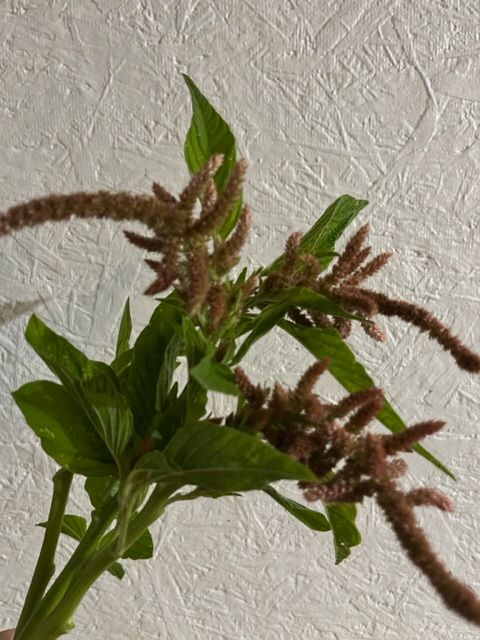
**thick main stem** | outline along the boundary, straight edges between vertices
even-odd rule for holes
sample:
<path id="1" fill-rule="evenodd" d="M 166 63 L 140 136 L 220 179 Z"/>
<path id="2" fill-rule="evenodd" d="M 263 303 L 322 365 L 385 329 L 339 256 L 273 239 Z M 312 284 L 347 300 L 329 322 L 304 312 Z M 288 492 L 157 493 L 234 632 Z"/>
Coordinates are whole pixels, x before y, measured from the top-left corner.
<path id="1" fill-rule="evenodd" d="M 15 640 L 28 640 L 34 637 L 35 626 L 51 612 L 62 599 L 69 586 L 76 574 L 95 550 L 101 538 L 112 522 L 118 511 L 118 504 L 117 497 L 113 496 L 101 509 L 94 511 L 91 524 L 69 560 L 44 597 L 38 604 L 35 611 L 35 615 L 30 617 L 23 626 L 17 625 Z"/>
<path id="2" fill-rule="evenodd" d="M 73 477 L 73 473 L 65 469 L 60 469 L 53 477 L 53 495 L 44 537 L 38 560 L 34 572 L 17 625 L 17 634 L 21 629 L 34 613 L 36 608 L 43 596 L 50 580 L 55 572 L 55 554 L 62 526 L 66 506 Z"/>
<path id="3" fill-rule="evenodd" d="M 55 607 L 48 612 L 46 616 L 41 616 L 36 625 L 31 625 L 15 640 L 55 640 L 72 629 L 72 618 L 78 606 L 88 590 L 102 573 L 130 547 L 147 528 L 161 516 L 165 508 L 165 504 L 176 488 L 171 485 L 157 485 L 141 512 L 135 517 L 128 529 L 124 545 L 118 549 L 118 537 L 116 536 L 104 547 L 95 554 L 88 557 L 71 580 Z"/>

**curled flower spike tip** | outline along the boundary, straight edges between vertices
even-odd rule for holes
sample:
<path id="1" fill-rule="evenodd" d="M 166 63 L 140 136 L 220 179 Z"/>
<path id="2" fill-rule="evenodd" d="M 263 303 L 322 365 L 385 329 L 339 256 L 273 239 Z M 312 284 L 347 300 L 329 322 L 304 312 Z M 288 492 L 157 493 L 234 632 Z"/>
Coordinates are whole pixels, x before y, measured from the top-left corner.
<path id="1" fill-rule="evenodd" d="M 378 342 L 386 341 L 386 334 L 372 318 L 377 315 L 396 316 L 416 326 L 420 331 L 425 332 L 451 354 L 460 368 L 473 373 L 480 373 L 480 356 L 472 351 L 430 312 L 415 304 L 389 298 L 386 294 L 364 288 L 364 283 L 382 269 L 391 258 L 393 252 L 383 252 L 364 263 L 371 252 L 371 247 L 364 247 L 370 226 L 366 224 L 359 229 L 348 242 L 345 248 L 331 268 L 330 273 L 322 275 L 318 259 L 313 255 L 306 253 L 299 255 L 300 233 L 292 234 L 287 241 L 284 253 L 284 263 L 280 270 L 270 272 L 263 282 L 263 290 L 271 294 L 292 286 L 300 286 L 307 287 L 329 298 L 347 310 L 355 313 L 363 319 L 359 324 L 367 335 Z M 342 318 L 334 318 L 322 313 L 295 308 L 290 308 L 288 314 L 293 321 L 302 326 L 315 326 L 321 328 L 335 327 L 343 338 L 347 338 L 356 324 Z"/>
<path id="2" fill-rule="evenodd" d="M 51 221 L 65 221 L 75 216 L 81 218 L 107 218 L 120 221 L 137 220 L 151 228 L 155 228 L 156 222 L 165 213 L 165 204 L 157 200 L 154 196 L 136 195 L 126 192 L 113 193 L 105 191 L 92 192 L 81 192 L 65 195 L 54 194 L 40 198 L 36 198 L 12 207 L 0 216 L 0 235 L 5 235 L 24 228 L 41 224 Z"/>
<path id="3" fill-rule="evenodd" d="M 227 312 L 225 296 L 220 279 L 229 272 L 238 261 L 251 227 L 252 212 L 250 207 L 245 206 L 234 229 L 226 241 L 219 242 L 216 233 L 238 202 L 247 168 L 246 160 L 239 160 L 232 169 L 230 177 L 223 192 L 219 194 L 213 178 L 224 160 L 223 154 L 215 154 L 193 176 L 177 198 L 156 181 L 152 186 L 153 196 L 135 195 L 126 192 L 112 193 L 104 191 L 93 193 L 80 192 L 68 195 L 53 194 L 11 207 L 0 219 L 0 236 L 25 227 L 37 225 L 49 221 L 64 221 L 74 216 L 85 218 L 107 218 L 120 221 L 140 221 L 154 233 L 149 236 L 124 229 L 125 238 L 133 245 L 148 252 L 160 254 L 160 259 L 147 259 L 146 264 L 154 270 L 156 277 L 145 291 L 146 296 L 160 293 L 172 286 L 176 287 L 190 313 L 195 314 L 206 304 L 210 305 L 208 314 L 211 329 L 216 330 Z M 200 215 L 194 218 L 194 210 L 198 201 L 201 205 Z M 213 254 L 209 254 L 209 243 L 215 238 Z"/>
<path id="4" fill-rule="evenodd" d="M 378 312 L 383 315 L 388 316 L 396 316 L 411 324 L 415 325 L 422 332 L 428 333 L 431 338 L 435 340 L 447 351 L 449 351 L 456 361 L 458 366 L 463 369 L 473 373 L 480 373 L 480 356 L 475 353 L 462 343 L 459 338 L 453 335 L 451 331 L 432 314 L 425 309 L 417 305 L 404 301 L 392 299 L 382 293 L 369 291 L 368 293 L 373 297 L 378 307 Z"/>
<path id="5" fill-rule="evenodd" d="M 328 361 L 322 360 L 309 367 L 292 392 L 276 382 L 272 391 L 263 390 L 263 397 L 240 367 L 235 370 L 236 381 L 249 404 L 248 425 L 256 426 L 273 446 L 306 465 L 320 478 L 318 482 L 298 482 L 308 502 L 319 501 L 333 503 L 361 503 L 367 498 L 375 499 L 411 561 L 422 571 L 448 607 L 469 621 L 480 624 L 480 601 L 472 590 L 451 574 L 438 557 L 416 519 L 414 509 L 421 507 L 435 507 L 445 512 L 453 512 L 453 501 L 436 488 L 422 487 L 405 492 L 396 483 L 405 474 L 407 467 L 405 460 L 397 456 L 428 436 L 437 432 L 444 426 L 444 422 L 435 420 L 419 422 L 398 433 L 384 435 L 368 431 L 367 427 L 384 407 L 383 391 L 373 388 L 352 393 L 333 404 L 323 403 L 313 390 L 316 381 L 328 366 Z"/>
<path id="6" fill-rule="evenodd" d="M 401 545 L 410 559 L 427 577 L 432 585 L 443 600 L 446 606 L 473 623 L 480 625 L 480 601 L 474 592 L 466 585 L 453 576 L 436 555 L 423 531 L 418 524 L 411 505 L 411 500 L 395 487 L 387 485 L 384 489 L 378 492 L 377 501 L 394 531 Z"/>

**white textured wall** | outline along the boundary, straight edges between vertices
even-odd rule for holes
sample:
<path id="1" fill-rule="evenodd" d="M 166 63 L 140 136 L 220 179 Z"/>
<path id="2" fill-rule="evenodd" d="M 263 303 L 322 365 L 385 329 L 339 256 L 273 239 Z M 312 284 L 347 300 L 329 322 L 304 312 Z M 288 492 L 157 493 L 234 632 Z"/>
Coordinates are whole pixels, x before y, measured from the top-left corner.
<path id="1" fill-rule="evenodd" d="M 0 209 L 41 194 L 105 188 L 147 192 L 155 179 L 178 191 L 187 179 L 181 148 L 191 109 L 179 71 L 187 71 L 233 125 L 241 152 L 252 163 L 246 194 L 256 213 L 256 227 L 250 246 L 251 260 L 265 263 L 280 251 L 287 232 L 308 227 L 329 202 L 344 191 L 372 202 L 357 224 L 371 220 L 373 246 L 397 252 L 387 276 L 378 277 L 378 287 L 431 308 L 471 345 L 479 346 L 480 102 L 480 3 L 476 0 L 328 0 L 74 0 L 3 0 L 0 4 L 0 110 L 1 116 Z M 104 576 L 79 612 L 72 640 L 99 638 L 272 640 L 279 637 L 307 640 L 416 639 L 465 640 L 478 637 L 477 630 L 445 611 L 424 578 L 409 564 L 377 510 L 370 503 L 361 509 L 360 524 L 366 542 L 342 566 L 334 567 L 330 535 L 307 531 L 259 493 L 248 497 L 175 506 L 157 531 L 155 561 L 130 564 L 123 584 Z M 127 294 L 131 296 L 137 331 L 154 305 L 139 294 L 151 277 L 114 223 L 73 222 L 67 226 L 48 225 L 0 240 L 0 393 L 1 397 L 0 524 L 0 627 L 14 624 L 42 536 L 33 524 L 46 517 L 51 466 L 15 410 L 9 391 L 46 372 L 26 346 L 22 333 L 31 309 L 98 358 L 112 352 L 112 323 L 117 323 Z M 374 346 L 357 335 L 352 342 L 407 420 L 444 416 L 449 429 L 431 441 L 431 448 L 460 476 L 457 485 L 417 458 L 412 464 L 411 481 L 442 484 L 458 503 L 454 516 L 423 512 L 436 546 L 453 571 L 479 589 L 479 383 L 453 367 L 451 358 L 413 330 L 391 320 L 387 346 Z M 311 359 L 278 334 L 263 342 L 249 360 L 259 381 L 276 369 L 283 380 L 291 383 Z M 78 486 L 72 508 L 79 512 L 86 507 Z"/>

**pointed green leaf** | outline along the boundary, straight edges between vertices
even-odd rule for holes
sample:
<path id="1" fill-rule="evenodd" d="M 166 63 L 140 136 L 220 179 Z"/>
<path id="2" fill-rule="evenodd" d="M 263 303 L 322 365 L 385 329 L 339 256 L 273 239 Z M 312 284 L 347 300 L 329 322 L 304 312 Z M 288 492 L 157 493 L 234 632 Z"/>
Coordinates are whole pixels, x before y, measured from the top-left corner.
<path id="1" fill-rule="evenodd" d="M 223 154 L 224 162 L 215 175 L 215 181 L 218 189 L 221 193 L 226 186 L 236 160 L 236 150 L 234 137 L 229 126 L 208 101 L 188 75 L 182 74 L 190 92 L 192 104 L 192 118 L 190 128 L 186 137 L 184 151 L 187 164 L 191 173 L 196 173 L 214 154 Z M 225 238 L 234 227 L 238 219 L 241 209 L 241 201 L 234 208 L 220 230 L 220 235 Z"/>
<path id="2" fill-rule="evenodd" d="M 62 523 L 61 532 L 77 540 L 81 540 L 85 533 L 87 528 L 87 524 L 86 519 L 80 516 L 74 515 L 65 514 Z"/>
<path id="3" fill-rule="evenodd" d="M 356 320 L 363 320 L 363 318 L 355 314 L 348 312 L 326 296 L 318 293 L 306 287 L 292 287 L 273 295 L 259 296 L 255 302 L 259 304 L 285 304 L 287 308 L 292 306 L 321 312 L 336 317 L 341 317 Z"/>
<path id="4" fill-rule="evenodd" d="M 263 490 L 287 511 L 309 528 L 316 531 L 327 531 L 332 530 L 328 520 L 325 515 L 318 511 L 309 508 L 291 499 L 284 496 L 271 486 L 267 486 Z"/>
<path id="5" fill-rule="evenodd" d="M 197 488 L 186 493 L 181 494 L 177 493 L 173 497 L 169 499 L 168 504 L 183 501 L 189 501 L 205 497 L 207 498 L 218 499 L 222 497 L 242 497 L 241 493 L 216 489 L 212 489 L 197 487 Z"/>
<path id="6" fill-rule="evenodd" d="M 129 341 L 131 336 L 132 328 L 132 323 L 131 319 L 130 310 L 129 297 L 127 299 L 122 316 L 118 335 L 117 339 L 116 350 L 116 358 L 126 351 L 130 348 Z"/>
<path id="7" fill-rule="evenodd" d="M 116 460 L 120 464 L 123 453 L 130 442 L 134 433 L 133 424 L 133 416 L 126 398 L 118 392 L 105 385 L 106 378 L 99 376 L 86 382 L 81 386 L 84 397 L 84 408 L 99 434 Z"/>
<path id="8" fill-rule="evenodd" d="M 24 385 L 11 394 L 23 414 L 27 423 L 41 440 L 42 448 L 60 465 L 76 473 L 88 476 L 100 476 L 111 475 L 116 472 L 112 457 L 103 441 L 92 427 L 88 420 L 62 386 L 50 381 L 35 381 Z"/>
<path id="9" fill-rule="evenodd" d="M 322 268 L 326 268 L 333 257 L 331 252 L 334 252 L 336 242 L 350 223 L 355 219 L 358 214 L 368 203 L 368 201 L 357 199 L 345 194 L 341 196 L 330 205 L 310 229 L 302 238 L 300 245 L 300 252 L 312 254 L 319 258 Z M 284 259 L 283 254 L 267 267 L 266 272 L 280 269 Z"/>
<path id="10" fill-rule="evenodd" d="M 110 366 L 115 373 L 120 380 L 130 365 L 132 360 L 133 353 L 133 349 L 129 349 L 124 351 L 113 360 Z M 121 387 L 121 381 L 120 384 Z"/>
<path id="11" fill-rule="evenodd" d="M 113 575 L 115 577 L 120 580 L 124 577 L 125 573 L 125 571 L 123 567 L 119 562 L 115 561 L 108 567 L 107 571 Z"/>
<path id="12" fill-rule="evenodd" d="M 47 365 L 57 376 L 63 384 L 68 384 L 72 379 L 77 380 L 84 380 L 96 374 L 96 372 L 92 362 L 66 339 L 53 331 L 37 316 L 33 314 L 28 322 L 25 333 L 26 340 Z"/>
<path id="13" fill-rule="evenodd" d="M 235 140 L 230 128 L 226 122 L 213 107 L 188 75 L 182 74 L 190 93 L 192 104 L 192 121 L 186 138 L 184 151 L 188 167 L 193 174 L 197 171 L 215 154 L 224 154 L 224 163 L 217 173 L 215 180 L 220 192 L 224 189 L 235 163 L 236 152 L 235 145 Z"/>
<path id="14" fill-rule="evenodd" d="M 133 412 L 136 432 L 143 437 L 151 434 L 155 427 L 154 421 L 158 406 L 164 401 L 165 387 L 165 381 L 171 379 L 172 357 L 171 341 L 174 334 L 180 331 L 181 325 L 181 312 L 169 304 L 160 303 L 151 318 L 149 323 L 139 335 L 133 348 L 132 362 L 128 372 L 128 379 L 124 391 L 128 398 Z"/>
<path id="15" fill-rule="evenodd" d="M 356 358 L 349 346 L 345 343 L 338 332 L 334 329 L 323 329 L 307 327 L 303 327 L 287 321 L 282 321 L 280 326 L 297 340 L 318 359 L 322 359 L 326 357 L 332 357 L 332 363 L 328 370 L 350 393 L 375 386 L 373 381 L 363 366 Z M 386 400 L 384 407 L 377 416 L 378 420 L 394 434 L 405 430 L 406 424 Z M 414 450 L 445 473 L 454 479 L 456 478 L 446 466 L 422 446 L 418 444 L 414 446 Z"/>
<path id="16" fill-rule="evenodd" d="M 233 364 L 241 361 L 253 344 L 266 334 L 279 323 L 290 307 L 299 307 L 319 311 L 326 314 L 338 317 L 343 317 L 357 320 L 359 317 L 344 310 L 338 305 L 325 296 L 303 287 L 295 287 L 283 291 L 273 296 L 259 296 L 257 303 L 262 306 L 268 304 L 255 318 L 248 323 L 250 331 L 240 346 L 233 359 Z"/>
<path id="17" fill-rule="evenodd" d="M 78 541 L 82 539 L 87 529 L 87 523 L 85 518 L 77 515 L 65 514 L 62 521 L 61 533 L 62 533 Z M 47 525 L 46 521 L 36 525 L 45 528 Z"/>
<path id="18" fill-rule="evenodd" d="M 187 316 L 183 318 L 182 325 L 182 331 L 189 368 L 192 368 L 200 362 L 211 349 L 211 346 L 208 341 L 199 328 L 195 326 L 191 318 Z"/>
<path id="19" fill-rule="evenodd" d="M 207 392 L 196 380 L 190 379 L 178 397 L 173 387 L 166 406 L 165 410 L 159 414 L 155 424 L 155 433 L 160 437 L 162 446 L 165 446 L 176 432 L 190 422 L 196 422 L 205 415 L 207 400 Z"/>
<path id="20" fill-rule="evenodd" d="M 166 402 L 172 385 L 173 375 L 177 365 L 177 359 L 180 354 L 182 345 L 180 330 L 172 335 L 166 347 L 162 366 L 159 373 L 157 383 L 157 387 L 155 407 L 160 412 L 164 410 L 166 406 Z"/>
<path id="21" fill-rule="evenodd" d="M 232 360 L 232 364 L 236 364 L 241 361 L 252 346 L 262 337 L 268 333 L 271 329 L 277 325 L 286 313 L 288 307 L 284 302 L 271 305 L 262 311 L 254 318 L 249 323 L 250 331 L 239 347 Z"/>
<path id="22" fill-rule="evenodd" d="M 122 558 L 135 560 L 152 558 L 154 549 L 152 536 L 148 530 L 145 530 L 141 535 L 127 550 L 122 556 Z"/>
<path id="23" fill-rule="evenodd" d="M 343 503 L 328 503 L 326 507 L 328 517 L 332 530 L 334 539 L 335 555 L 336 559 L 335 564 L 339 564 L 350 555 L 351 547 L 355 546 L 361 543 L 361 535 L 355 524 L 357 510 L 355 504 Z"/>
<path id="24" fill-rule="evenodd" d="M 118 492 L 119 484 L 118 478 L 114 476 L 107 476 L 105 477 L 88 477 L 85 482 L 85 489 L 90 499 L 90 501 L 94 509 L 99 509 L 111 498 Z"/>
<path id="25" fill-rule="evenodd" d="M 52 371 L 67 388 L 73 387 L 76 382 L 87 380 L 101 373 L 108 376 L 111 380 L 112 384 L 116 384 L 116 378 L 109 366 L 104 363 L 91 360 L 65 338 L 54 332 L 39 318 L 34 313 L 28 322 L 25 334 L 27 341 Z"/>
<path id="26" fill-rule="evenodd" d="M 199 422 L 195 424 L 190 424 L 177 431 L 163 452 L 157 451 L 147 454 L 141 459 L 132 472 L 134 479 L 141 481 L 189 484 L 226 491 L 244 491 L 264 488 L 266 484 L 280 479 L 303 480 L 316 480 L 316 476 L 306 467 L 254 436 L 226 427 L 207 422 Z"/>
<path id="27" fill-rule="evenodd" d="M 213 354 L 206 356 L 194 367 L 190 371 L 191 376 L 197 380 L 204 389 L 220 392 L 229 395 L 239 396 L 239 390 L 236 384 L 234 375 L 229 367 L 222 363 L 216 362 L 213 358 Z"/>
<path id="28" fill-rule="evenodd" d="M 148 559 L 153 556 L 154 546 L 152 537 L 150 532 L 147 528 L 140 536 L 121 556 L 124 559 L 140 560 L 141 559 Z M 117 529 L 113 529 L 104 535 L 100 542 L 100 547 L 104 547 L 108 544 L 111 543 L 118 534 Z M 130 523 L 139 514 L 133 514 L 129 520 Z"/>
<path id="29" fill-rule="evenodd" d="M 61 381 L 76 407 L 71 404 L 72 410 L 85 427 L 90 423 L 90 430 L 96 430 L 117 460 L 122 453 L 132 434 L 130 411 L 124 398 L 118 393 L 116 376 L 109 366 L 103 363 L 90 360 L 67 340 L 53 331 L 34 315 L 29 321 L 26 331 L 26 338 L 30 344 Z M 86 419 L 81 418 L 82 411 Z"/>

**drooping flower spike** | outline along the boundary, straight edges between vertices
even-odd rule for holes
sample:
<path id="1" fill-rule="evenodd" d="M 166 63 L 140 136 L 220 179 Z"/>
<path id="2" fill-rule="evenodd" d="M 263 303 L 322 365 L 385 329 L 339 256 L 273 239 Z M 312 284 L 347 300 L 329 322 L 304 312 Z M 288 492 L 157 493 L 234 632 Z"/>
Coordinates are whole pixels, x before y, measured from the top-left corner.
<path id="1" fill-rule="evenodd" d="M 322 275 L 320 264 L 316 257 L 307 253 L 300 253 L 300 235 L 294 232 L 287 241 L 284 254 L 285 260 L 280 270 L 270 272 L 262 284 L 263 290 L 270 293 L 297 286 L 307 287 L 330 298 L 348 310 L 356 313 L 364 318 L 360 325 L 368 336 L 377 341 L 384 341 L 386 337 L 383 330 L 374 319 L 377 315 L 398 317 L 425 332 L 451 354 L 460 368 L 475 373 L 480 372 L 480 357 L 470 349 L 430 312 L 416 304 L 390 298 L 387 294 L 364 288 L 363 284 L 387 264 L 393 254 L 386 251 L 365 262 L 371 251 L 371 247 L 364 247 L 368 234 L 369 227 L 367 223 L 354 234 L 328 273 Z M 325 314 L 313 311 L 308 313 L 297 308 L 291 308 L 288 313 L 294 321 L 304 326 L 314 326 L 324 328 L 335 327 L 344 338 L 348 337 L 355 323 L 343 318 L 332 318 Z"/>
<path id="2" fill-rule="evenodd" d="M 154 233 L 151 237 L 129 230 L 124 231 L 127 240 L 135 246 L 151 253 L 160 254 L 160 259 L 147 258 L 146 263 L 155 273 L 155 278 L 145 291 L 145 295 L 156 295 L 174 286 L 182 296 L 189 312 L 196 313 L 206 304 L 211 290 L 210 302 L 216 298 L 217 302 L 211 306 L 211 326 L 217 326 L 220 321 L 219 308 L 218 283 L 237 263 L 251 227 L 252 213 L 250 206 L 243 207 L 236 226 L 227 239 L 220 241 L 216 237 L 217 230 L 224 222 L 238 201 L 247 168 L 246 160 L 239 160 L 235 165 L 223 192 L 218 194 L 213 178 L 223 162 L 223 156 L 218 154 L 211 157 L 199 171 L 195 173 L 177 198 L 161 185 L 154 182 L 152 188 L 154 196 L 136 195 L 126 192 L 113 193 L 104 191 L 94 193 L 80 192 L 68 195 L 53 194 L 12 207 L 0 217 L 0 235 L 6 235 L 17 230 L 51 221 L 65 221 L 72 217 L 87 218 L 107 218 L 120 221 L 137 221 L 143 223 Z M 207 247 L 211 238 L 216 238 L 211 253 Z M 201 206 L 199 214 L 195 217 L 195 208 L 200 201 Z"/>
<path id="3" fill-rule="evenodd" d="M 384 435 L 366 429 L 383 407 L 385 397 L 380 389 L 372 388 L 349 394 L 336 403 L 325 403 L 314 392 L 314 385 L 330 364 L 330 359 L 314 362 L 301 377 L 295 389 L 290 390 L 277 383 L 270 391 L 252 383 L 243 369 L 238 367 L 235 371 L 237 383 L 247 403 L 243 417 L 249 425 L 255 426 L 272 445 L 307 465 L 319 476 L 324 478 L 319 482 L 299 482 L 307 501 L 321 501 L 325 503 L 361 503 L 366 498 L 374 498 L 377 502 L 411 561 L 421 570 L 442 598 L 446 605 L 468 620 L 480 625 L 480 600 L 470 588 L 454 577 L 437 556 L 415 516 L 414 509 L 423 506 L 435 507 L 448 513 L 454 510 L 453 501 L 436 488 L 424 487 L 403 491 L 396 481 L 408 470 L 405 460 L 397 456 L 428 436 L 437 432 L 446 424 L 442 421 L 432 420 L 420 422 L 399 433 Z"/>

